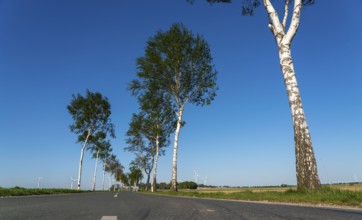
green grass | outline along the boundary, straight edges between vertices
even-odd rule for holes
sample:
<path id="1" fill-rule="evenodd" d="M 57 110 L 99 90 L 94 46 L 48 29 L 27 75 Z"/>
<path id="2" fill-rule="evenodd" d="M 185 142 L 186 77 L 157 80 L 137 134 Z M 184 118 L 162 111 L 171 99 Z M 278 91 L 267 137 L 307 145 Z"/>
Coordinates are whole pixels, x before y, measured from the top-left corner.
<path id="1" fill-rule="evenodd" d="M 64 189 L 31 189 L 19 187 L 15 187 L 13 188 L 0 188 L 0 197 L 19 196 L 38 195 L 55 194 L 74 193 L 91 192 L 89 191 Z"/>
<path id="2" fill-rule="evenodd" d="M 296 203 L 317 204 L 336 205 L 343 206 L 362 207 L 362 192 L 356 192 L 339 190 L 328 187 L 324 187 L 321 191 L 317 192 L 305 191 L 297 191 L 292 189 L 281 192 L 274 191 L 258 192 L 253 192 L 250 190 L 246 190 L 238 192 L 227 193 L 223 192 L 209 192 L 185 191 L 174 192 L 170 191 L 160 191 L 156 193 L 162 194 L 180 196 L 184 196 L 202 198 L 225 199 L 237 200 L 260 201 L 278 202 L 287 203 Z"/>

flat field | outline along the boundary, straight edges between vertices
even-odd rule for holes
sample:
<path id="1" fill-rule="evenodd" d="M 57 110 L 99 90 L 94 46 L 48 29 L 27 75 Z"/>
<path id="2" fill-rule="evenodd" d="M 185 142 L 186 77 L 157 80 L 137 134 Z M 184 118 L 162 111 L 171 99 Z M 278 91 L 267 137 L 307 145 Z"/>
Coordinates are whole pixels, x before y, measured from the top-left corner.
<path id="1" fill-rule="evenodd" d="M 256 187 L 228 188 L 197 188 L 199 189 L 193 191 L 201 193 L 213 193 L 222 192 L 227 194 L 230 193 L 243 192 L 247 191 L 256 192 L 284 192 L 290 190 L 296 190 L 295 186 L 291 187 Z M 341 190 L 345 191 L 362 192 L 362 184 L 352 184 L 354 185 L 348 184 L 336 184 L 334 185 L 325 185 L 323 186 L 328 186 L 332 188 L 333 189 Z M 192 191 L 194 190 L 179 190 L 182 191 Z"/>
<path id="2" fill-rule="evenodd" d="M 157 191 L 157 193 L 169 195 L 194 197 L 203 198 L 226 199 L 237 200 L 260 201 L 266 202 L 299 203 L 305 204 L 341 206 L 355 207 L 362 208 L 362 184 L 353 184 L 343 185 L 324 185 L 321 190 L 316 192 L 304 190 L 298 191 L 293 186 L 287 187 L 270 187 L 240 188 L 200 188 L 196 190 L 179 190 L 178 192 L 174 192 L 167 190 Z"/>

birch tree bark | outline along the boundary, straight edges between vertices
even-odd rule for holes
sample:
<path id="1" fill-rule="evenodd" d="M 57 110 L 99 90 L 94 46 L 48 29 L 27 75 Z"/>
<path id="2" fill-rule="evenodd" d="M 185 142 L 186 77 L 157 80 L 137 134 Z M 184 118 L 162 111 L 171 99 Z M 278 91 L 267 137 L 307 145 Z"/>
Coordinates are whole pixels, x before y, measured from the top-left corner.
<path id="1" fill-rule="evenodd" d="M 153 179 L 152 184 L 151 191 L 154 192 L 156 191 L 157 183 L 157 167 L 159 155 L 159 135 L 156 135 L 156 153 L 154 163 L 153 169 L 154 167 L 153 175 Z"/>
<path id="2" fill-rule="evenodd" d="M 317 166 L 310 134 L 303 108 L 295 72 L 291 52 L 291 43 L 299 27 L 302 4 L 302 0 L 294 0 L 294 5 L 292 19 L 288 31 L 285 33 L 288 14 L 288 5 L 289 1 L 287 0 L 285 4 L 285 10 L 283 22 L 281 25 L 278 15 L 270 1 L 271 0 L 263 0 L 264 5 L 268 13 L 269 19 L 270 21 L 269 26 L 275 38 L 279 52 L 280 64 L 287 92 L 289 103 L 291 110 L 294 132 L 295 149 L 296 159 L 296 166 L 297 186 L 298 190 L 304 189 L 315 190 L 319 190 L 321 187 L 320 181 L 318 175 Z"/>
<path id="3" fill-rule="evenodd" d="M 96 176 L 98 164 L 99 154 L 99 149 L 96 154 L 96 160 L 94 173 L 93 180 L 93 185 L 92 190 L 95 191 L 96 185 Z"/>
<path id="4" fill-rule="evenodd" d="M 172 177 L 171 190 L 176 191 L 177 191 L 177 160 L 178 146 L 178 142 L 180 130 L 182 122 L 182 118 L 184 107 L 185 106 L 182 106 L 179 111 L 177 115 L 177 126 L 175 131 L 174 146 L 173 152 L 172 171 Z"/>
<path id="5" fill-rule="evenodd" d="M 84 143 L 82 147 L 81 152 L 79 163 L 78 177 L 78 181 L 77 184 L 78 190 L 80 190 L 81 182 L 82 165 L 84 154 L 84 153 L 86 146 L 88 140 L 91 134 L 91 130 L 89 129 L 88 128 L 88 133 Z"/>
<path id="6" fill-rule="evenodd" d="M 145 190 L 148 191 L 149 189 L 150 177 L 151 171 L 151 169 L 149 173 L 146 173 L 147 175 L 146 185 Z"/>
<path id="7" fill-rule="evenodd" d="M 106 160 L 104 160 L 103 163 L 103 170 L 102 185 L 102 189 L 104 192 L 105 187 L 104 189 L 105 185 L 105 174 L 106 170 L 105 172 L 106 164 Z"/>

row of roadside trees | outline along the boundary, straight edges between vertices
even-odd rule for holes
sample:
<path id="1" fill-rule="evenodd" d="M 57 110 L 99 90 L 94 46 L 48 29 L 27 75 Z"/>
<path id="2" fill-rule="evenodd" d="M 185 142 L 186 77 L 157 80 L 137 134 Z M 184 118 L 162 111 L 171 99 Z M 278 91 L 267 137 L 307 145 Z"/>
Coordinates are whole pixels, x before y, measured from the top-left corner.
<path id="1" fill-rule="evenodd" d="M 103 164 L 103 169 L 102 188 L 105 189 L 104 182 L 105 184 L 105 173 L 108 172 L 118 180 L 120 179 L 123 167 L 112 151 L 110 140 L 110 138 L 115 138 L 115 134 L 114 125 L 111 121 L 110 117 L 111 113 L 111 106 L 107 98 L 98 92 L 91 92 L 87 90 L 85 97 L 79 94 L 73 96 L 71 102 L 67 107 L 68 111 L 71 115 L 73 119 L 73 124 L 70 125 L 70 130 L 78 136 L 77 142 L 82 143 L 79 164 L 77 183 L 78 191 L 81 187 L 82 167 L 85 150 L 89 150 L 92 154 L 92 157 L 96 159 L 96 162 L 93 179 L 92 189 L 95 190 L 96 186 L 96 177 L 99 158 Z"/>
<path id="2" fill-rule="evenodd" d="M 126 137 L 127 146 L 125 150 L 135 153 L 136 157 L 131 163 L 132 168 L 144 171 L 147 178 L 146 186 L 148 187 L 152 170 L 153 174 L 151 191 L 156 190 L 157 165 L 159 156 L 164 155 L 166 146 L 170 144 L 170 135 L 174 133 L 171 190 L 177 191 L 177 166 L 178 142 L 181 128 L 185 125 L 183 118 L 185 108 L 188 103 L 200 106 L 209 105 L 215 97 L 217 89 L 216 79 L 217 73 L 214 67 L 208 43 L 199 35 L 195 35 L 182 24 L 175 24 L 166 32 L 159 31 L 148 40 L 144 56 L 137 59 L 137 78 L 131 82 L 128 88 L 138 100 L 140 112 L 133 114 Z M 270 0 L 262 1 L 269 16 L 269 27 L 276 41 L 279 52 L 280 63 L 291 109 L 293 123 L 296 155 L 296 168 L 298 189 L 320 190 L 320 185 L 314 153 L 308 126 L 305 118 L 291 54 L 291 43 L 299 27 L 301 7 L 313 4 L 314 0 L 285 0 L 283 17 L 281 21 L 278 14 Z M 78 189 L 80 185 L 80 177 L 83 154 L 86 147 L 96 154 L 96 158 L 101 157 L 102 149 L 107 149 L 107 137 L 114 137 L 114 127 L 110 122 L 106 103 L 87 107 L 88 109 L 77 107 L 77 101 L 84 102 L 83 98 L 79 95 L 74 98 L 68 109 L 76 123 L 71 126 L 71 130 L 78 135 L 78 141 L 83 143 L 81 154 L 78 179 Z M 246 15 L 253 15 L 254 10 L 262 3 L 258 0 L 242 0 L 242 12 Z M 210 3 L 230 3 L 232 0 L 206 0 Z M 288 23 L 290 5 L 293 9 L 291 19 Z M 94 118 L 89 116 L 82 118 L 81 114 L 86 115 L 86 109 Z M 96 93 L 93 101 L 102 96 Z M 92 95 L 88 91 L 86 95 Z M 101 108 L 104 104 L 105 108 Z"/>

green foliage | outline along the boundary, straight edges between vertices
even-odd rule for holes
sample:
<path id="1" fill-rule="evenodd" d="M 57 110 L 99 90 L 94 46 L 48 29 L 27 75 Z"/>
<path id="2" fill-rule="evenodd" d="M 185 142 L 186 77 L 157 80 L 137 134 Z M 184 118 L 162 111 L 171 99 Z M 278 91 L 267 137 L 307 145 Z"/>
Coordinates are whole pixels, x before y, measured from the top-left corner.
<path id="1" fill-rule="evenodd" d="M 210 192 L 184 191 L 177 192 L 167 191 L 157 192 L 159 193 L 182 196 L 188 196 L 204 198 L 226 199 L 239 200 L 264 201 L 276 202 L 295 203 L 323 204 L 349 206 L 362 207 L 362 192 L 358 192 L 339 190 L 333 189 L 329 187 L 323 187 L 322 190 L 317 192 L 313 191 L 304 190 L 300 191 L 293 190 L 291 189 L 284 192 L 269 191 L 261 192 L 254 192 L 250 190 L 245 190 L 238 192 L 229 193 L 221 192 Z"/>
<path id="2" fill-rule="evenodd" d="M 90 192 L 90 191 L 79 190 L 61 189 L 30 189 L 19 187 L 15 187 L 13 188 L 0 188 L 0 197 L 19 196 L 37 195 L 52 194 L 75 193 Z"/>
<path id="3" fill-rule="evenodd" d="M 129 186 L 130 185 L 130 181 L 127 174 L 123 173 L 122 173 L 120 177 L 120 180 L 124 185 Z"/>
<path id="4" fill-rule="evenodd" d="M 132 119 L 129 130 L 127 132 L 127 137 L 126 142 L 128 145 L 124 150 L 135 153 L 136 157 L 131 163 L 132 167 L 137 167 L 143 170 L 147 175 L 147 184 L 148 186 L 149 177 L 151 172 L 153 168 L 154 162 L 158 147 L 158 152 L 159 156 L 164 155 L 164 148 L 169 145 L 169 137 L 174 128 L 171 113 L 161 114 L 163 113 L 162 109 L 163 109 L 162 105 L 157 105 L 158 113 L 153 114 L 151 109 L 146 109 L 138 114 L 133 114 Z"/>
<path id="5" fill-rule="evenodd" d="M 141 104 L 141 109 L 145 111 L 149 109 L 158 109 L 156 108 L 149 108 L 144 106 L 157 106 L 157 103 L 161 103 L 170 114 L 160 114 L 163 115 L 168 115 L 172 116 L 172 111 L 178 115 L 178 125 L 185 125 L 182 121 L 182 114 L 187 103 L 191 103 L 195 105 L 209 105 L 216 95 L 217 86 L 216 83 L 216 77 L 217 73 L 212 63 L 213 60 L 210 53 L 210 49 L 208 43 L 199 35 L 195 35 L 182 24 L 176 23 L 167 32 L 158 31 L 156 35 L 150 38 L 147 42 L 144 56 L 137 59 L 138 79 L 132 81 L 129 87 L 133 95 L 138 96 Z M 148 111 L 147 114 L 150 114 L 152 119 L 155 119 Z M 174 136 L 178 136 L 178 131 Z M 177 149 L 177 143 L 174 148 Z"/>
<path id="6" fill-rule="evenodd" d="M 242 15 L 248 15 L 252 16 L 254 14 L 254 10 L 260 6 L 261 4 L 261 0 L 241 0 L 241 3 Z M 216 3 L 230 3 L 233 1 L 231 0 L 205 0 L 211 4 Z M 306 6 L 311 5 L 315 3 L 315 0 L 302 0 L 302 5 Z M 187 0 L 187 2 L 193 3 L 196 1 L 194 0 Z M 288 2 L 291 4 L 294 1 L 292 0 Z"/>
<path id="7" fill-rule="evenodd" d="M 126 134 L 127 137 L 126 142 L 128 145 L 124 150 L 131 152 L 144 155 L 148 157 L 154 157 L 156 152 L 156 142 L 158 142 L 159 152 L 160 156 L 164 154 L 164 149 L 169 143 L 169 135 L 173 132 L 174 128 L 174 115 L 169 112 L 165 115 L 159 115 L 151 114 L 147 113 L 148 109 L 137 114 L 133 114 L 132 119 L 129 125 L 129 129 Z M 160 107 L 158 112 L 161 114 L 162 112 L 162 107 Z"/>
<path id="8" fill-rule="evenodd" d="M 139 71 L 137 74 L 140 80 L 134 80 L 129 86 L 135 95 L 141 91 L 160 91 L 166 101 L 176 109 L 180 108 L 188 102 L 198 105 L 208 105 L 215 98 L 217 89 L 216 82 L 216 72 L 213 67 L 212 60 L 208 43 L 199 35 L 194 35 L 191 31 L 187 30 L 183 24 L 174 24 L 167 32 L 158 31 L 156 35 L 152 37 L 148 40 L 144 57 L 137 58 L 137 68 Z"/>
<path id="9" fill-rule="evenodd" d="M 197 189 L 198 186 L 197 183 L 190 181 L 184 181 L 186 182 L 182 182 L 178 184 L 178 188 L 181 189 Z"/>
<path id="10" fill-rule="evenodd" d="M 94 153 L 93 154 L 92 157 L 95 159 L 98 151 L 98 157 L 104 161 L 110 156 L 113 149 L 111 148 L 111 144 L 109 140 L 107 140 L 99 138 L 95 138 L 94 140 L 91 139 L 88 144 L 87 149 Z"/>
<path id="11" fill-rule="evenodd" d="M 78 142 L 84 142 L 89 132 L 92 136 L 90 140 L 95 141 L 100 138 L 104 139 L 105 135 L 109 133 L 111 137 L 115 137 L 114 126 L 110 119 L 111 111 L 111 107 L 109 102 L 107 98 L 102 96 L 98 91 L 94 93 L 87 90 L 85 98 L 79 94 L 75 95 L 74 94 L 70 104 L 67 107 L 68 111 L 71 115 L 74 121 L 72 125 L 70 125 L 70 130 L 78 135 Z"/>
<path id="12" fill-rule="evenodd" d="M 122 180 L 123 170 L 124 168 L 114 154 L 112 154 L 107 158 L 105 160 L 105 170 L 106 172 L 110 172 L 115 178 L 118 181 Z"/>
<path id="13" fill-rule="evenodd" d="M 130 169 L 130 173 L 128 174 L 128 178 L 131 185 L 138 185 L 140 181 L 143 177 L 142 171 L 138 168 L 136 167 L 132 167 L 131 165 Z"/>
<path id="14" fill-rule="evenodd" d="M 92 151 L 93 157 L 97 157 L 97 153 L 100 153 L 99 157 L 105 162 L 106 159 L 112 151 L 110 142 L 105 139 L 109 136 L 115 138 L 114 126 L 110 119 L 111 111 L 111 107 L 106 96 L 104 97 L 98 92 L 93 93 L 88 90 L 86 92 L 86 96 L 84 97 L 79 94 L 73 96 L 71 103 L 67 107 L 68 111 L 71 115 L 73 119 L 73 124 L 69 126 L 71 131 L 78 135 L 78 142 L 84 143 L 81 154 L 81 158 L 83 158 L 84 148 Z M 82 162 L 81 160 L 79 169 L 81 172 Z M 112 172 L 115 174 L 116 170 L 112 168 Z M 81 176 L 79 176 L 79 185 L 80 183 Z"/>
<path id="15" fill-rule="evenodd" d="M 171 187 L 171 183 L 160 182 L 162 183 L 157 183 L 157 189 L 165 190 L 166 189 L 170 189 Z"/>

